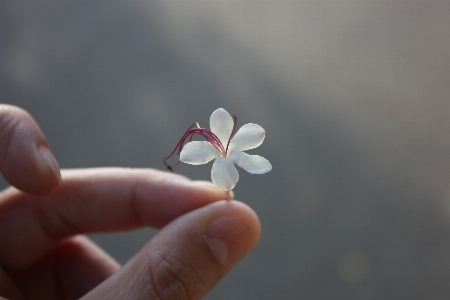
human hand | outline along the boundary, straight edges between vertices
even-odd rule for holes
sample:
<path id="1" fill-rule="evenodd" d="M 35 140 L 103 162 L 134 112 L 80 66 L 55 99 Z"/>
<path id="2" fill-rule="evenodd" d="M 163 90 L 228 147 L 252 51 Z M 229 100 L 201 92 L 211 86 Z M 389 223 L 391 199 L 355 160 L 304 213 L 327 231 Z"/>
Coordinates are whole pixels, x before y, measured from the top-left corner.
<path id="1" fill-rule="evenodd" d="M 153 170 L 137 170 L 113 168 L 73 170 L 63 171 L 61 181 L 58 166 L 39 127 L 25 111 L 12 106 L 0 105 L 0 170 L 7 181 L 14 186 L 0 192 L 0 299 L 76 299 L 82 297 L 86 299 L 200 299 L 247 253 L 255 246 L 259 237 L 260 228 L 257 216 L 248 206 L 229 199 L 230 195 L 211 183 L 191 181 L 179 175 Z M 143 226 L 162 228 L 122 267 L 83 234 L 97 232 L 108 232 L 134 229 Z"/>

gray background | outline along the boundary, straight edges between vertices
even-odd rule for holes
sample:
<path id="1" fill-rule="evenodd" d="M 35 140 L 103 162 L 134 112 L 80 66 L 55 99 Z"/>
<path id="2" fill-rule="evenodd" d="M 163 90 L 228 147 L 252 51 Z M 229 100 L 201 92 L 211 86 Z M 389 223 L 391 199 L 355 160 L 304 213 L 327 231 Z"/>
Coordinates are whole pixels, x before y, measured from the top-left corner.
<path id="1" fill-rule="evenodd" d="M 338 1 L 189 1 L 41 1 L 1 0 L 1 20 L 0 102 L 15 104 L 28 110 L 42 127 L 62 168 L 116 166 L 163 169 L 162 160 L 172 149 L 187 126 L 196 120 L 207 128 L 211 112 L 221 106 L 238 117 L 238 126 L 248 122 L 260 124 L 266 129 L 266 139 L 262 146 L 250 152 L 267 157 L 274 167 L 272 172 L 258 176 L 240 171 L 241 178 L 235 190 L 236 197 L 254 208 L 262 222 L 262 236 L 259 244 L 205 299 L 447 299 L 450 294 L 450 98 L 450 1 Z M 129 233 L 101 234 L 92 236 L 121 262 L 125 262 L 155 232 L 149 228 Z M 193 178 L 209 180 L 211 164 L 198 167 L 181 165 L 177 171 Z"/>

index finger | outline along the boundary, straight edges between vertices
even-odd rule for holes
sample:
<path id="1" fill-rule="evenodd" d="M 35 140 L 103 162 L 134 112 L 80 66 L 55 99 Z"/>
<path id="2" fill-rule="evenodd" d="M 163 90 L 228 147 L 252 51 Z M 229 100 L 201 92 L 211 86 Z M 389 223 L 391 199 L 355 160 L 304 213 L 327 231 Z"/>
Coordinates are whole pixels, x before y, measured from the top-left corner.
<path id="1" fill-rule="evenodd" d="M 51 250 L 60 239 L 80 233 L 88 233 L 127 230 L 143 226 L 160 227 L 183 214 L 212 202 L 230 198 L 230 194 L 209 182 L 196 182 L 179 175 L 150 169 L 139 169 L 103 168 L 101 169 L 87 169 L 63 171 L 63 181 L 57 190 L 51 194 L 42 196 L 30 195 L 11 188 L 0 194 L 0 239 L 6 247 L 0 247 L 0 264 L 10 270 L 17 270 L 30 266 Z"/>

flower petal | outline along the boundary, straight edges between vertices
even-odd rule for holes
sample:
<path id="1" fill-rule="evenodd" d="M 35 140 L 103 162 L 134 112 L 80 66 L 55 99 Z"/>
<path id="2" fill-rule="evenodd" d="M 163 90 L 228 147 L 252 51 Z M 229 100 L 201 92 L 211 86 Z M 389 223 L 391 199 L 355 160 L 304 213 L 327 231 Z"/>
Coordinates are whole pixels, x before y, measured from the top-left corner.
<path id="1" fill-rule="evenodd" d="M 229 113 L 223 108 L 219 108 L 213 112 L 210 118 L 210 128 L 213 133 L 219 138 L 225 148 L 226 148 L 229 139 L 232 133 L 234 123 L 233 119 Z"/>
<path id="2" fill-rule="evenodd" d="M 248 172 L 252 174 L 263 174 L 268 172 L 272 170 L 272 166 L 268 160 L 258 155 L 250 155 L 242 152 L 238 152 L 233 155 L 233 159 L 236 164 Z"/>
<path id="3" fill-rule="evenodd" d="M 233 189 L 238 181 L 239 180 L 239 176 L 238 172 L 235 167 L 232 159 L 226 158 L 218 157 L 214 162 L 211 173 L 212 182 L 227 191 Z"/>
<path id="4" fill-rule="evenodd" d="M 229 148 L 232 149 L 242 151 L 252 149 L 257 147 L 262 144 L 265 137 L 265 130 L 260 126 L 256 124 L 249 123 L 242 126 L 234 136 L 230 142 Z"/>
<path id="5" fill-rule="evenodd" d="M 194 141 L 188 143 L 183 147 L 179 158 L 182 162 L 194 165 L 198 165 L 207 163 L 220 155 L 216 148 L 208 142 L 204 141 Z"/>

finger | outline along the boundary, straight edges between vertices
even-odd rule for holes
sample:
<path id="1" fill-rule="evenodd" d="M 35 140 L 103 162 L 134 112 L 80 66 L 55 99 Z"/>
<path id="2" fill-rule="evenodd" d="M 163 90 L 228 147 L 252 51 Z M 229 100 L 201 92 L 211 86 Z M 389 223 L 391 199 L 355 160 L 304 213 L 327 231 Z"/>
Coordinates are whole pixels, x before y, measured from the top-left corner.
<path id="1" fill-rule="evenodd" d="M 17 286 L 5 271 L 1 268 L 0 269 L 0 300 L 5 299 L 1 296 L 7 297 L 9 299 L 19 300 L 23 299 L 22 294 Z"/>
<path id="2" fill-rule="evenodd" d="M 119 263 L 103 250 L 85 236 L 77 236 L 66 240 L 58 246 L 58 271 L 54 274 L 59 282 L 58 290 L 67 298 L 72 299 L 78 299 L 84 295 L 120 269 Z"/>
<path id="3" fill-rule="evenodd" d="M 16 273 L 13 277 L 26 299 L 78 299 L 98 285 L 120 268 L 119 264 L 101 249 L 87 238 L 83 236 L 78 236 L 61 241 L 51 254 L 46 257 L 43 261 L 32 267 L 26 270 Z"/>
<path id="4" fill-rule="evenodd" d="M 30 115 L 22 109 L 13 106 L 1 104 L 0 107 L 0 170 L 6 180 L 12 185 L 21 190 L 34 194 L 45 194 L 50 192 L 56 188 L 60 182 L 59 167 L 55 159 L 49 150 L 49 146 L 44 136 L 39 127 Z"/>
<path id="5" fill-rule="evenodd" d="M 136 170 L 113 168 L 76 170 L 63 172 L 63 180 L 59 188 L 51 194 L 43 196 L 35 196 L 10 189 L 0 194 L 0 241 L 9 247 L 0 247 L 0 264 L 11 270 L 25 268 L 33 264 L 52 249 L 60 239 L 78 234 L 105 231 L 127 230 L 144 226 L 160 227 L 183 214 L 215 201 L 229 199 L 231 195 L 209 182 L 195 182 L 179 175 L 153 170 Z"/>
<path id="6" fill-rule="evenodd" d="M 260 226 L 256 215 L 247 205 L 234 201 L 220 201 L 191 212 L 175 220 L 162 229 L 121 269 L 82 299 L 192 299 L 199 299 L 209 291 L 238 261 L 256 245 L 260 234 Z"/>

